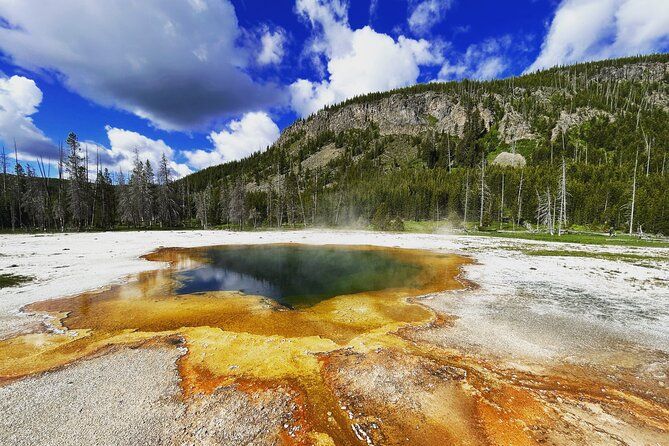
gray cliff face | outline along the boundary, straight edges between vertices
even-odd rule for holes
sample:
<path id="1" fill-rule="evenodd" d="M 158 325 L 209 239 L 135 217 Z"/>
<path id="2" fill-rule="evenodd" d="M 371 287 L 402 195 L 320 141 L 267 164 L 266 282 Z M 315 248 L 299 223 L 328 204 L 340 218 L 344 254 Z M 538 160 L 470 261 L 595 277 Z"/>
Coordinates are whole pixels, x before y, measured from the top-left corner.
<path id="1" fill-rule="evenodd" d="M 615 117 L 607 112 L 589 107 L 578 108 L 574 113 L 569 113 L 565 111 L 561 111 L 560 116 L 551 134 L 551 140 L 555 141 L 558 137 L 566 132 L 573 127 L 577 126 L 593 118 L 599 117 L 608 119 L 611 122 L 615 121 Z"/>
<path id="2" fill-rule="evenodd" d="M 529 123 L 527 121 L 521 114 L 509 107 L 500 121 L 499 126 L 500 135 L 503 141 L 509 144 L 524 139 L 535 139 L 537 136 L 532 130 Z"/>
<path id="3" fill-rule="evenodd" d="M 424 92 L 415 94 L 397 93 L 381 99 L 364 103 L 355 103 L 332 110 L 322 110 L 306 120 L 298 122 L 286 129 L 279 140 L 279 144 L 293 135 L 303 131 L 308 138 L 325 131 L 340 132 L 354 128 L 365 128 L 372 123 L 377 125 L 381 135 L 391 135 L 400 134 L 413 135 L 429 130 L 445 133 L 454 136 L 461 136 L 467 117 L 467 109 L 458 99 L 447 94 L 435 92 Z M 524 139 L 529 139 L 535 136 L 525 118 L 511 107 L 506 105 L 507 111 L 501 120 L 500 132 L 503 139 L 508 142 Z M 487 130 L 498 121 L 494 112 L 482 104 L 478 104 L 477 109 Z M 500 103 L 502 98 L 494 98 Z"/>
<path id="4" fill-rule="evenodd" d="M 304 131 L 307 137 L 312 137 L 325 131 L 339 132 L 354 128 L 364 128 L 373 123 L 377 125 L 382 135 L 401 134 L 416 134 L 431 128 L 457 136 L 466 122 L 466 110 L 460 103 L 447 95 L 434 92 L 427 92 L 418 94 L 397 93 L 382 99 L 365 103 L 356 103 L 332 110 L 322 110 L 306 120 L 298 122 L 286 129 L 279 142 L 298 132 Z"/>
<path id="5" fill-rule="evenodd" d="M 669 75 L 669 63 L 657 62 L 643 62 L 616 67 L 605 67 L 601 69 L 599 73 L 595 76 L 595 80 L 621 80 L 640 81 L 661 82 L 665 77 Z"/>
<path id="6" fill-rule="evenodd" d="M 441 132 L 454 136 L 461 136 L 467 117 L 467 110 L 458 94 L 433 91 L 416 93 L 400 91 L 383 97 L 322 110 L 308 118 L 297 122 L 286 129 L 278 140 L 279 145 L 303 131 L 305 137 L 313 137 L 325 131 L 337 133 L 351 129 L 363 129 L 374 123 L 379 129 L 380 135 L 414 135 L 430 130 Z M 547 110 L 552 110 L 557 119 L 551 117 L 552 125 L 551 135 L 554 140 L 561 133 L 594 117 L 604 117 L 610 120 L 616 119 L 610 113 L 590 107 L 586 108 L 563 110 L 551 103 L 551 97 L 556 95 L 565 98 L 572 98 L 572 92 L 568 85 L 560 87 L 515 88 L 506 95 L 483 93 L 483 101 L 476 106 L 487 130 L 497 124 L 500 139 L 508 144 L 521 140 L 538 139 L 538 132 L 533 129 L 523 106 L 513 101 L 523 97 L 530 97 Z M 662 82 L 669 74 L 669 63 L 649 63 L 645 62 L 621 66 L 602 67 L 592 78 L 615 84 L 622 81 L 647 82 Z M 669 107 L 666 94 L 654 91 L 647 100 L 648 105 L 664 108 Z"/>

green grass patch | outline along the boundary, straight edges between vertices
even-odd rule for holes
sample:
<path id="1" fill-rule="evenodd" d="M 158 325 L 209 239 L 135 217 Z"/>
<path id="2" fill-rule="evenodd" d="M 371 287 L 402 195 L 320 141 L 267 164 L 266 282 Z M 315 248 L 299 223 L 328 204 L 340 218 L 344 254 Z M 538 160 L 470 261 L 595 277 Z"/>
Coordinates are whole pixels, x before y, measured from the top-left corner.
<path id="1" fill-rule="evenodd" d="M 442 221 L 423 221 L 405 220 L 404 223 L 405 232 L 416 233 L 432 233 L 437 232 L 441 229 L 450 228 L 448 222 Z"/>
<path id="2" fill-rule="evenodd" d="M 429 126 L 433 127 L 437 125 L 438 120 L 437 118 L 429 114 L 425 115 L 424 116 L 427 121 L 429 125 Z"/>
<path id="3" fill-rule="evenodd" d="M 573 232 L 561 235 L 551 235 L 546 232 L 529 232 L 522 229 L 518 230 L 511 230 L 511 223 L 506 223 L 502 229 L 497 223 L 491 224 L 487 230 L 483 231 L 475 230 L 477 222 L 469 222 L 465 223 L 466 232 L 462 232 L 462 222 L 452 223 L 448 221 L 422 221 L 404 220 L 405 232 L 416 233 L 433 233 L 442 231 L 451 231 L 455 234 L 471 235 L 537 241 L 571 243 L 591 245 L 614 246 L 645 247 L 669 248 L 669 239 L 655 238 L 642 238 L 625 234 L 617 234 L 613 236 L 603 233 L 583 231 Z"/>
<path id="4" fill-rule="evenodd" d="M 477 231 L 470 234 L 495 237 L 554 242 L 573 243 L 595 245 L 642 247 L 650 247 L 669 248 L 669 241 L 658 239 L 649 239 L 626 235 L 617 235 L 612 237 L 605 234 L 585 233 L 572 233 L 564 234 L 560 236 L 547 233 L 533 233 L 522 231 L 507 231 L 479 232 Z"/>
<path id="5" fill-rule="evenodd" d="M 0 288 L 3 288 L 17 286 L 23 283 L 29 282 L 34 279 L 29 276 L 7 273 L 0 273 Z"/>
<path id="6" fill-rule="evenodd" d="M 523 250 L 522 252 L 527 255 L 536 256 L 570 257 L 577 257 L 592 258 L 616 261 L 624 261 L 636 263 L 642 261 L 659 261 L 664 262 L 669 261 L 669 257 L 663 256 L 658 256 L 624 253 L 611 253 L 593 252 L 566 250 Z"/>

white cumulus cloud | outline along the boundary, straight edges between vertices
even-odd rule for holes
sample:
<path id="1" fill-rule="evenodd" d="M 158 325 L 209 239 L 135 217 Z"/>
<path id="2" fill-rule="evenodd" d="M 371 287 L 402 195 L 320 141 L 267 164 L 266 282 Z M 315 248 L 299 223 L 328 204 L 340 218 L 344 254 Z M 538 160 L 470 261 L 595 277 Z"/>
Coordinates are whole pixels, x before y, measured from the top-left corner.
<path id="1" fill-rule="evenodd" d="M 526 71 L 533 71 L 558 65 L 607 58 L 665 51 L 669 48 L 669 1 L 665 0 L 564 0 L 558 7 L 542 46 L 540 54 Z"/>
<path id="2" fill-rule="evenodd" d="M 127 173 L 132 169 L 136 153 L 142 161 L 148 160 L 153 166 L 155 171 L 163 154 L 168 158 L 170 167 L 177 176 L 181 177 L 193 172 L 187 165 L 178 163 L 173 160 L 175 151 L 161 139 L 155 140 L 136 132 L 109 126 L 105 127 L 111 148 L 98 147 L 102 165 L 115 171 L 120 169 Z M 94 144 L 89 150 L 89 159 L 94 161 L 96 154 L 96 148 Z"/>
<path id="3" fill-rule="evenodd" d="M 0 77 L 0 142 L 5 145 L 7 151 L 13 151 L 13 146 L 15 141 L 21 158 L 26 159 L 34 159 L 42 156 L 46 159 L 54 156 L 54 145 L 33 122 L 32 117 L 37 111 L 43 97 L 42 92 L 33 80 L 22 76 L 15 75 L 8 78 Z"/>
<path id="4" fill-rule="evenodd" d="M 261 48 L 256 61 L 261 65 L 279 64 L 282 60 L 284 56 L 285 50 L 284 46 L 286 41 L 286 34 L 284 30 L 280 28 L 272 32 L 268 27 L 264 27 L 260 38 Z"/>
<path id="5" fill-rule="evenodd" d="M 43 0 L 23 0 L 0 2 L 0 49 L 14 64 L 35 72 L 57 73 L 57 78 L 73 91 L 102 105 L 117 107 L 147 119 L 160 128 L 178 130 L 202 128 L 227 116 L 235 116 L 252 109 L 260 109 L 281 102 L 283 94 L 278 87 L 254 80 L 249 73 L 258 51 L 240 44 L 243 30 L 239 27 L 234 7 L 229 0 L 200 0 L 178 1 L 147 0 L 135 1 Z M 270 60 L 277 57 L 278 51 L 276 47 L 265 56 Z"/>
<path id="6" fill-rule="evenodd" d="M 408 25 L 413 32 L 420 35 L 428 33 L 435 25 L 442 21 L 447 10 L 451 7 L 452 0 L 424 0 L 410 3 L 410 13 L 408 19 Z"/>
<path id="7" fill-rule="evenodd" d="M 386 34 L 379 33 L 368 26 L 354 30 L 348 24 L 346 4 L 337 0 L 330 1 L 318 0 L 298 0 L 296 6 L 297 13 L 310 23 L 317 35 L 309 45 L 308 52 L 318 60 L 322 58 L 326 60 L 327 79 L 316 81 L 305 79 L 299 79 L 290 85 L 291 105 L 296 112 L 303 116 L 307 116 L 325 105 L 335 103 L 360 94 L 391 89 L 415 83 L 420 75 L 420 66 L 439 64 L 443 59 L 436 47 L 428 41 L 423 39 L 418 40 L 400 36 L 396 39 Z"/>
<path id="8" fill-rule="evenodd" d="M 467 78 L 481 80 L 493 79 L 500 76 L 509 68 L 508 53 L 512 44 L 512 36 L 506 35 L 501 37 L 487 39 L 479 43 L 470 45 L 462 56 L 452 61 L 446 61 L 439 72 L 439 80 L 449 80 Z"/>
<path id="9" fill-rule="evenodd" d="M 238 120 L 231 121 L 223 131 L 210 133 L 209 138 L 213 145 L 213 150 L 196 150 L 183 152 L 190 165 L 200 169 L 225 162 L 238 160 L 266 148 L 278 139 L 280 132 L 279 128 L 265 112 L 250 112 L 245 114 Z"/>

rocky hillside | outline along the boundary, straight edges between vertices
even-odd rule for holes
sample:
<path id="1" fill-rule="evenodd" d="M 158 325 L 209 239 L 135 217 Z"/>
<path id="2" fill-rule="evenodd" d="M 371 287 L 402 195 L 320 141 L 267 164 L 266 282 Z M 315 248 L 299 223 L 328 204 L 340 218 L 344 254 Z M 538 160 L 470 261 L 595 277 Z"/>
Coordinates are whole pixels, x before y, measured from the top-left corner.
<path id="1" fill-rule="evenodd" d="M 338 133 L 353 129 L 363 129 L 373 124 L 378 128 L 380 135 L 415 135 L 433 131 L 462 138 L 468 117 L 474 107 L 478 113 L 486 130 L 496 128 L 501 141 L 508 144 L 521 140 L 540 140 L 547 126 L 534 121 L 544 119 L 550 128 L 551 140 L 555 140 L 559 135 L 592 119 L 601 117 L 613 122 L 617 114 L 639 107 L 658 108 L 669 112 L 669 56 L 650 57 L 615 60 L 555 69 L 518 78 L 486 83 L 464 83 L 430 84 L 360 97 L 320 111 L 305 120 L 299 120 L 284 131 L 276 145 L 280 146 L 306 138 L 314 138 L 325 132 Z M 621 98 L 621 84 L 642 84 L 646 86 L 643 96 Z M 594 88 L 597 98 L 584 98 L 583 92 L 589 93 Z"/>
<path id="2" fill-rule="evenodd" d="M 183 180 L 197 191 L 207 187 L 223 190 L 216 212 L 226 219 L 225 200 L 237 182 L 243 185 L 245 209 L 264 222 L 293 221 L 335 223 L 354 220 L 372 221 L 377 211 L 393 217 L 419 219 L 479 217 L 479 221 L 523 222 L 541 223 L 542 216 L 538 210 L 557 198 L 559 172 L 563 158 L 568 172 L 571 223 L 623 227 L 629 224 L 632 186 L 636 163 L 641 198 L 635 197 L 638 222 L 631 221 L 634 230 L 645 229 L 669 232 L 667 192 L 653 199 L 651 189 L 666 184 L 666 154 L 669 142 L 669 54 L 588 63 L 553 69 L 513 78 L 486 82 L 470 81 L 422 84 L 393 91 L 365 95 L 325 109 L 288 127 L 270 149 L 241 161 L 206 169 Z M 593 199 L 586 192 L 596 190 L 600 195 Z"/>

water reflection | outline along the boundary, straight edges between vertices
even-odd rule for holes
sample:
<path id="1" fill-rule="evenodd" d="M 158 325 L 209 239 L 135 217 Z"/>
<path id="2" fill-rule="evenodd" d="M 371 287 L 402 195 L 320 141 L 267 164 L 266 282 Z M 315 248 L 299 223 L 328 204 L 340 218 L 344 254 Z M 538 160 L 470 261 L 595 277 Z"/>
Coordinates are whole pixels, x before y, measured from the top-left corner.
<path id="1" fill-rule="evenodd" d="M 270 281 L 257 279 L 250 275 L 211 265 L 205 265 L 180 273 L 177 278 L 184 284 L 177 289 L 178 294 L 188 294 L 209 291 L 239 291 L 248 295 L 259 295 L 278 300 L 282 297 L 282 292 L 280 288 L 272 284 Z"/>
<path id="2" fill-rule="evenodd" d="M 203 251 L 204 265 L 181 271 L 176 275 L 181 284 L 177 291 L 180 295 L 211 291 L 238 291 L 250 295 L 261 295 L 275 300 L 288 307 L 300 307 L 309 306 L 334 296 L 399 287 L 412 286 L 422 269 L 414 263 L 403 261 L 385 251 L 379 250 L 344 249 L 337 247 L 330 248 L 292 245 L 278 245 L 266 246 L 257 245 L 253 246 L 231 246 L 211 248 Z"/>

